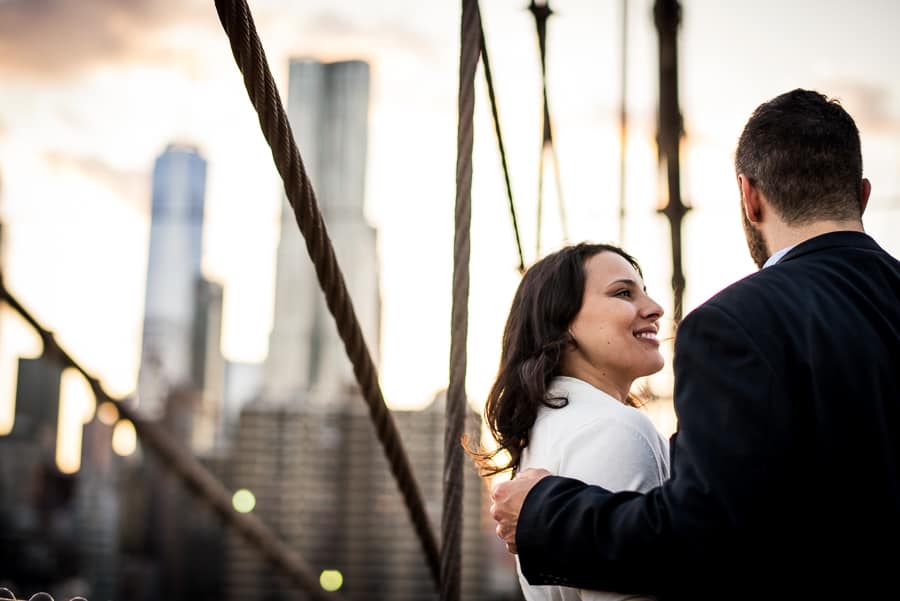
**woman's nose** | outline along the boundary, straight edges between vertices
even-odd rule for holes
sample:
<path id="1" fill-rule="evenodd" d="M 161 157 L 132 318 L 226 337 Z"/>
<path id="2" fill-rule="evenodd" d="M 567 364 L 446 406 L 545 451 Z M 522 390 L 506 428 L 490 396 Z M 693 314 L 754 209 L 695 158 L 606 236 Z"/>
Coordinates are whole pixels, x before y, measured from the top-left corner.
<path id="1" fill-rule="evenodd" d="M 645 296 L 646 300 L 642 313 L 642 316 L 648 318 L 654 318 L 654 320 L 658 320 L 664 314 L 664 310 L 662 306 L 649 296 Z"/>

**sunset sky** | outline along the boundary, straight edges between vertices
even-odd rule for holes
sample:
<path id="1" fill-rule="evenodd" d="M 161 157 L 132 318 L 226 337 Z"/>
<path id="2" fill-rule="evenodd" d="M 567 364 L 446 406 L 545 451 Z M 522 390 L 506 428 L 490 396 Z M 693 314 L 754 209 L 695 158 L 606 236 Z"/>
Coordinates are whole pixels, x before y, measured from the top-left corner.
<path id="1" fill-rule="evenodd" d="M 262 361 L 266 354 L 271 323 L 281 187 L 211 0 L 0 0 L 0 220 L 3 224 L 4 274 L 7 286 L 115 394 L 128 394 L 135 385 L 140 348 L 149 225 L 150 175 L 155 158 L 171 141 L 194 143 L 209 161 L 203 267 L 207 276 L 225 285 L 224 355 L 231 361 Z M 383 297 L 381 381 L 390 406 L 423 407 L 448 380 L 460 2 L 408 0 L 250 0 L 250 4 L 278 84 L 284 95 L 289 57 L 309 56 L 323 60 L 364 59 L 371 63 L 372 79 L 366 212 L 378 232 Z M 687 133 L 682 149 L 684 199 L 694 207 L 685 222 L 686 309 L 692 308 L 729 283 L 754 271 L 741 232 L 732 162 L 735 143 L 745 120 L 760 102 L 799 86 L 839 98 L 861 127 L 865 174 L 874 184 L 865 227 L 888 251 L 900 256 L 900 126 L 900 3 L 892 1 L 762 0 L 755 2 L 684 0 L 680 46 L 680 97 Z M 617 242 L 620 0 L 555 0 L 548 30 L 549 91 L 571 239 Z M 468 390 L 474 405 L 482 403 L 497 366 L 502 327 L 518 279 L 516 253 L 484 82 L 479 70 L 476 103 Z M 484 0 L 481 4 L 527 262 L 534 261 L 537 167 L 540 139 L 540 75 L 534 23 L 525 0 Z M 659 201 L 655 143 L 657 45 L 650 0 L 634 0 L 629 6 L 629 109 L 628 216 L 624 246 L 642 262 L 650 293 L 671 312 L 669 225 L 654 210 Z M 0 431 L 9 419 L 13 356 L 38 354 L 39 345 L 7 311 L 0 321 Z M 547 185 L 542 248 L 549 251 L 562 243 L 553 185 Z M 671 390 L 666 371 L 652 381 L 658 393 Z"/>

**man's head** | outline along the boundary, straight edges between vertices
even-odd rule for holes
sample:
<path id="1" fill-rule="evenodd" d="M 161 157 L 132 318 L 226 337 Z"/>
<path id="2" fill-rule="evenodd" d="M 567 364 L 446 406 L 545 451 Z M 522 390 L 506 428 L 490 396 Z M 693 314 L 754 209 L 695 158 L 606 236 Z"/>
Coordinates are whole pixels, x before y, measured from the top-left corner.
<path id="1" fill-rule="evenodd" d="M 854 121 L 839 103 L 813 91 L 797 89 L 779 96 L 759 106 L 747 122 L 739 140 L 735 158 L 736 173 L 761 192 L 780 220 L 788 227 L 800 227 L 823 221 L 859 221 L 865 204 L 862 175 L 862 163 L 859 133 Z M 768 254 L 762 234 L 744 214 L 744 225 L 753 258 L 760 266 Z"/>

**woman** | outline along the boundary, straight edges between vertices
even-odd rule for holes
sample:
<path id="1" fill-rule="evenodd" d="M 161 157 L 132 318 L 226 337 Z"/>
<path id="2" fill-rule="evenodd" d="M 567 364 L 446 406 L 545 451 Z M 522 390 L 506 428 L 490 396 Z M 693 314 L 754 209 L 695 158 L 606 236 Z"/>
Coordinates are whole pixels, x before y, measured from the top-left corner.
<path id="1" fill-rule="evenodd" d="M 484 476 L 537 466 L 612 490 L 648 491 L 668 478 L 668 443 L 639 409 L 639 401 L 630 391 L 634 379 L 660 371 L 664 363 L 657 336 L 662 307 L 647 295 L 638 263 L 629 255 L 615 246 L 583 243 L 563 249 L 540 260 L 526 272 L 515 295 L 503 335 L 500 368 L 486 403 L 485 418 L 499 447 L 493 452 L 473 452 Z M 617 594 L 560 587 L 529 585 L 519 572 L 520 583 L 527 601 L 635 598 Z M 510 456 L 507 463 L 496 462 L 504 451 Z"/>

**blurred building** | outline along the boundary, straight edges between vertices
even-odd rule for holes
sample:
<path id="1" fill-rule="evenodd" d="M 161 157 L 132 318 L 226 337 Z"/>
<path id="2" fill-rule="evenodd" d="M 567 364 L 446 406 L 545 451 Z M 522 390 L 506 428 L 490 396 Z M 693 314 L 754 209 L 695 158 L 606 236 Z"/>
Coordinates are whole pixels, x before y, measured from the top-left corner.
<path id="1" fill-rule="evenodd" d="M 222 310 L 222 287 L 204 279 L 201 270 L 206 173 L 207 163 L 195 147 L 174 144 L 168 146 L 155 163 L 152 185 L 152 210 L 141 359 L 138 382 L 138 396 L 142 412 L 149 418 L 158 418 L 163 414 L 165 401 L 173 391 L 189 388 L 204 393 L 190 442 L 194 450 L 207 451 L 215 445 L 220 433 L 220 408 L 224 384 L 224 361 L 219 350 Z"/>
<path id="2" fill-rule="evenodd" d="M 64 581 L 78 577 L 80 568 L 75 517 L 75 477 L 60 472 L 55 463 L 62 368 L 52 359 L 42 357 L 37 359 L 20 359 L 18 368 L 14 426 L 9 435 L 0 437 L 0 586 L 6 586 L 18 593 L 56 590 Z"/>
<path id="3" fill-rule="evenodd" d="M 364 201 L 369 100 L 369 66 L 361 61 L 325 63 L 305 59 L 291 61 L 289 74 L 288 117 L 310 178 L 370 352 L 377 358 L 379 343 L 380 292 L 375 229 L 366 222 L 363 209 Z M 265 369 L 264 396 L 270 400 L 307 399 L 315 403 L 334 403 L 347 387 L 356 386 L 352 368 L 325 302 L 290 205 L 284 201 L 277 261 L 274 319 Z"/>
<path id="4" fill-rule="evenodd" d="M 264 364 L 226 361 L 225 370 L 225 384 L 223 409 L 224 438 L 227 444 L 231 444 L 235 437 L 241 410 L 248 403 L 260 397 L 262 389 Z"/>
<path id="5" fill-rule="evenodd" d="M 155 162 L 152 180 L 152 203 L 141 361 L 138 392 L 142 410 L 147 416 L 158 417 L 162 412 L 162 404 L 170 388 L 189 382 L 191 375 L 191 352 L 198 280 L 201 276 L 202 233 L 205 201 L 206 162 L 194 147 L 171 144 Z"/>
<path id="6" fill-rule="evenodd" d="M 140 461 L 129 462 L 121 472 L 119 491 L 121 501 L 119 577 L 117 593 L 111 597 L 117 601 L 135 601 L 221 599 L 223 578 L 224 524 L 208 503 L 189 489 L 179 474 L 155 453 L 146 453 Z M 203 395 L 194 388 L 174 389 L 166 400 L 164 415 L 158 423 L 176 444 L 187 449 L 196 433 L 195 419 L 202 418 Z M 197 456 L 198 461 L 216 478 L 228 486 L 228 462 L 221 455 L 204 453 Z"/>
<path id="7" fill-rule="evenodd" d="M 191 382 L 200 393 L 200 402 L 193 417 L 193 428 L 190 438 L 190 447 L 198 452 L 208 452 L 224 445 L 223 415 L 226 378 L 225 367 L 225 360 L 221 352 L 221 342 L 223 311 L 223 289 L 221 285 L 199 277 L 195 282 L 196 288 L 191 365 L 192 371 Z"/>
<path id="8" fill-rule="evenodd" d="M 317 574 L 325 570 L 337 570 L 342 576 L 341 595 L 356 601 L 437 600 L 438 595 L 404 503 L 363 403 L 357 398 L 349 398 L 332 409 L 295 403 L 286 404 L 252 403 L 243 410 L 232 461 L 233 487 L 250 489 L 256 499 L 255 512 L 310 564 Z M 484 484 L 471 467 L 465 474 L 462 597 L 467 600 L 506 599 L 515 583 L 510 579 L 499 582 L 491 576 L 499 567 L 491 560 L 494 537 L 489 525 L 482 523 L 486 512 Z M 425 410 L 393 412 L 435 531 L 440 529 L 443 470 L 444 410 L 442 397 Z M 305 598 L 285 585 L 254 549 L 235 533 L 227 534 L 225 595 L 228 601 Z M 474 413 L 469 416 L 467 429 L 477 439 L 481 420 Z"/>
<path id="9" fill-rule="evenodd" d="M 118 599 L 117 591 L 120 559 L 120 523 L 121 515 L 120 474 L 123 461 L 112 449 L 113 426 L 101 422 L 95 414 L 94 419 L 83 428 L 81 470 L 77 475 L 75 524 L 80 560 L 80 573 L 89 586 L 89 599 Z"/>

